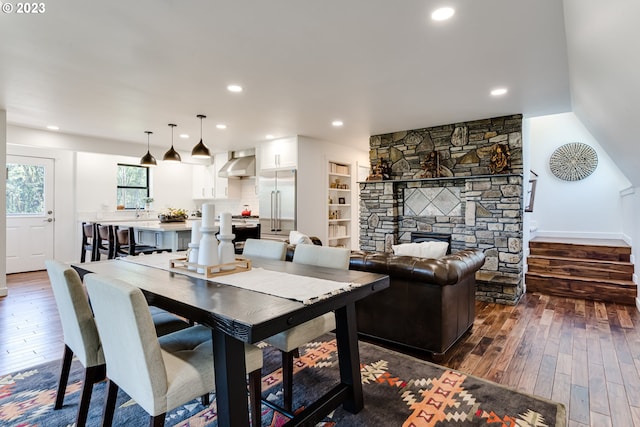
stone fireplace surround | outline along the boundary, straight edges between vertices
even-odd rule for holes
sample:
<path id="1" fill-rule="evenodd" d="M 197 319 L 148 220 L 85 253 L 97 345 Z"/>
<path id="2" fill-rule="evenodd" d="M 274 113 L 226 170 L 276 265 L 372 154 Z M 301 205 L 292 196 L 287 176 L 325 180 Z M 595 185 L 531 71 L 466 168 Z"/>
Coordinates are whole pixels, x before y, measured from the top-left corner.
<path id="1" fill-rule="evenodd" d="M 476 276 L 477 282 L 476 299 L 507 304 L 516 304 L 523 294 L 523 258 L 522 235 L 523 191 L 522 164 L 522 115 L 508 116 L 374 136 L 370 137 L 370 158 L 372 166 L 381 158 L 391 165 L 391 180 L 360 182 L 360 246 L 361 250 L 390 251 L 393 243 L 409 242 L 412 230 L 452 234 L 452 251 L 468 248 L 482 249 L 485 253 L 486 263 Z M 511 152 L 511 167 L 508 174 L 489 174 L 490 157 L 495 144 L 508 144 Z M 437 178 L 420 178 L 422 173 L 421 162 L 434 150 L 438 152 L 445 176 Z"/>

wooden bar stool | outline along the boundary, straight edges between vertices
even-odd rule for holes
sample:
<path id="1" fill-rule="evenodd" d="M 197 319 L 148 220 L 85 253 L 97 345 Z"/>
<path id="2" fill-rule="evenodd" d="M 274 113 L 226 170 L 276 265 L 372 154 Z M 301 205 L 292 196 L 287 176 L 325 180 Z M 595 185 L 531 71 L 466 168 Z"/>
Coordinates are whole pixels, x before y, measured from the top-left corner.
<path id="1" fill-rule="evenodd" d="M 112 225 L 106 225 L 96 224 L 94 235 L 96 236 L 94 253 L 95 255 L 95 261 L 99 261 L 102 255 L 107 255 L 107 259 L 113 259 L 115 256 L 115 252 L 114 233 Z"/>
<path id="2" fill-rule="evenodd" d="M 114 252 L 114 256 L 127 256 L 129 255 L 136 256 L 140 254 L 150 254 L 156 252 L 171 252 L 171 249 L 163 249 L 148 245 L 140 245 L 136 243 L 135 238 L 134 227 L 123 227 L 115 226 L 114 229 L 115 247 Z"/>
<path id="3" fill-rule="evenodd" d="M 80 262 L 83 263 L 86 261 L 86 253 L 89 252 L 90 254 L 90 261 L 95 261 L 95 251 L 96 247 L 95 244 L 95 223 L 90 223 L 82 222 L 82 238 L 81 255 Z"/>

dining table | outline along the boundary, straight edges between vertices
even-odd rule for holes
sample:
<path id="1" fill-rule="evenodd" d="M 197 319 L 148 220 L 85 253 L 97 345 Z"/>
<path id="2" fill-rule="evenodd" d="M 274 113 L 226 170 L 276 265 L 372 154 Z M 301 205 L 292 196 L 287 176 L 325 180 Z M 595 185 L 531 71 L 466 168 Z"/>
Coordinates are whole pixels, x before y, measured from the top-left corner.
<path id="1" fill-rule="evenodd" d="M 244 349 L 244 343 L 256 344 L 267 338 L 329 312 L 335 314 L 340 383 L 328 387 L 325 394 L 293 417 L 286 425 L 314 425 L 339 406 L 352 413 L 357 413 L 364 408 L 358 347 L 355 302 L 389 286 L 389 277 L 383 274 L 327 268 L 284 261 L 270 260 L 256 257 L 251 260 L 250 270 L 206 278 L 197 272 L 174 267 L 169 258 L 175 254 L 156 254 L 95 262 L 71 264 L 82 276 L 93 273 L 122 280 L 141 289 L 149 303 L 211 328 L 212 332 L 218 425 L 222 427 L 243 427 L 249 425 Z M 302 289 L 327 282 L 345 285 L 319 296 L 297 296 L 298 286 Z M 276 284 L 275 288 L 284 288 L 285 294 L 271 293 L 268 283 Z M 241 287 L 233 282 L 243 278 L 250 286 Z M 292 285 L 292 298 L 285 287 Z"/>

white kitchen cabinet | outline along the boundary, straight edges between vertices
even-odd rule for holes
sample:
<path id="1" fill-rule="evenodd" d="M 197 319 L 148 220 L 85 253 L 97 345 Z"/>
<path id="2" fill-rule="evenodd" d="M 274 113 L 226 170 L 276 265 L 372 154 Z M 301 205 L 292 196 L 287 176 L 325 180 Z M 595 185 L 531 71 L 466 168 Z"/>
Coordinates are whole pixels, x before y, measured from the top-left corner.
<path id="1" fill-rule="evenodd" d="M 236 199 L 240 197 L 241 187 L 239 178 L 224 178 L 218 176 L 218 172 L 227 162 L 229 158 L 228 153 L 221 153 L 214 156 L 213 172 L 214 174 L 214 199 Z"/>
<path id="2" fill-rule="evenodd" d="M 263 144 L 259 145 L 259 170 L 289 169 L 288 168 L 296 169 L 298 164 L 298 142 L 297 137 L 293 137 L 289 138 L 283 138 L 261 143 Z"/>
<path id="3" fill-rule="evenodd" d="M 193 176 L 192 187 L 192 198 L 201 200 L 214 199 L 215 197 L 215 183 L 213 174 L 214 172 L 214 165 L 194 165 L 192 171 Z"/>

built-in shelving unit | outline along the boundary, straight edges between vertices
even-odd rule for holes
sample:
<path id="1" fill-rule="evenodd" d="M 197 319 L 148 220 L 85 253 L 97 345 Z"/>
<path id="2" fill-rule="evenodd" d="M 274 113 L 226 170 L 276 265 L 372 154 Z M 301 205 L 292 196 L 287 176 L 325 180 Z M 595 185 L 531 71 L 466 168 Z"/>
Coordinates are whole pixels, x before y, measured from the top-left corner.
<path id="1" fill-rule="evenodd" d="M 328 228 L 327 241 L 328 246 L 351 248 L 351 234 L 352 230 L 351 223 L 351 205 L 352 201 L 351 184 L 351 165 L 334 162 L 328 162 Z"/>

